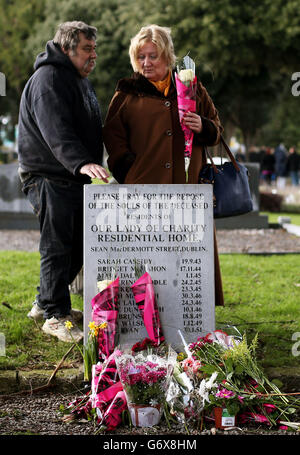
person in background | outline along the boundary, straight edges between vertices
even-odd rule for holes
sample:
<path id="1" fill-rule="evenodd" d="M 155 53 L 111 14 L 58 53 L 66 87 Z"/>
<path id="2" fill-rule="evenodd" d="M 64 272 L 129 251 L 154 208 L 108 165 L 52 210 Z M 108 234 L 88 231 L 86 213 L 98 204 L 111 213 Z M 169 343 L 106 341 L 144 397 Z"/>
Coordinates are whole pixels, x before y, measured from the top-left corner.
<path id="1" fill-rule="evenodd" d="M 184 163 L 184 136 L 179 120 L 174 71 L 176 59 L 170 29 L 153 24 L 142 28 L 132 39 L 129 50 L 130 59 L 134 72 L 131 77 L 120 80 L 110 104 L 104 126 L 104 141 L 108 155 L 108 165 L 114 177 L 119 183 L 134 184 L 186 184 L 186 177 Z M 188 176 L 188 184 L 197 184 L 200 171 L 206 162 L 204 146 L 211 146 L 219 143 L 222 129 L 216 108 L 202 83 L 198 82 L 195 113 L 186 112 L 184 122 L 194 132 L 193 147 Z M 215 237 L 215 305 L 224 305 L 221 276 L 216 241 Z"/>
<path id="2" fill-rule="evenodd" d="M 262 158 L 261 165 L 261 176 L 264 181 L 268 184 L 271 185 L 272 181 L 272 177 L 274 173 L 275 165 L 275 161 L 273 151 L 275 150 L 271 149 L 273 148 L 267 147 L 265 152 Z"/>
<path id="3" fill-rule="evenodd" d="M 249 162 L 254 163 L 261 163 L 261 157 L 262 153 L 261 152 L 257 147 L 253 146 L 249 148 Z"/>
<path id="4" fill-rule="evenodd" d="M 274 155 L 275 161 L 275 170 L 276 184 L 277 188 L 283 189 L 284 188 L 286 183 L 287 169 L 287 154 L 286 149 L 283 143 L 280 143 L 275 149 Z"/>
<path id="5" fill-rule="evenodd" d="M 83 333 L 77 325 L 82 316 L 82 312 L 71 308 L 69 286 L 82 268 L 83 260 L 83 185 L 91 182 L 91 178 L 98 178 L 107 181 L 108 174 L 102 166 L 103 147 L 101 114 L 95 93 L 87 77 L 95 66 L 96 56 L 96 35 L 97 29 L 82 22 L 75 21 L 62 23 L 59 27 L 53 40 L 47 42 L 45 51 L 37 56 L 34 67 L 34 73 L 28 81 L 22 94 L 19 113 L 18 155 L 19 161 L 19 172 L 24 191 L 38 217 L 40 226 L 40 282 L 38 293 L 28 316 L 36 320 L 45 318 L 42 330 L 46 333 L 52 335 L 63 341 L 69 342 L 82 340 Z M 68 319 L 74 327 L 70 331 L 64 324 Z"/>
<path id="6" fill-rule="evenodd" d="M 294 186 L 298 186 L 299 184 L 299 180 L 300 160 L 300 156 L 297 152 L 294 146 L 289 148 L 289 153 L 287 161 L 287 170 L 291 178 L 292 185 Z"/>

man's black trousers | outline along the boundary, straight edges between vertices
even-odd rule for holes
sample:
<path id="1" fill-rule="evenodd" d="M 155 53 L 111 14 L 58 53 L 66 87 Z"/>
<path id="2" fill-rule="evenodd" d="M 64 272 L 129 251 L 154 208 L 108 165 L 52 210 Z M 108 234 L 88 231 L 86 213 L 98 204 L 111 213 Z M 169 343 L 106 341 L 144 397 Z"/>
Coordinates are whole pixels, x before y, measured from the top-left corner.
<path id="1" fill-rule="evenodd" d="M 83 263 L 83 186 L 76 183 L 54 180 L 39 176 L 31 176 L 24 184 L 23 189 L 39 219 L 40 227 L 40 284 L 37 297 L 38 306 L 44 310 L 44 319 L 69 315 L 71 306 L 69 286 L 79 272 Z"/>

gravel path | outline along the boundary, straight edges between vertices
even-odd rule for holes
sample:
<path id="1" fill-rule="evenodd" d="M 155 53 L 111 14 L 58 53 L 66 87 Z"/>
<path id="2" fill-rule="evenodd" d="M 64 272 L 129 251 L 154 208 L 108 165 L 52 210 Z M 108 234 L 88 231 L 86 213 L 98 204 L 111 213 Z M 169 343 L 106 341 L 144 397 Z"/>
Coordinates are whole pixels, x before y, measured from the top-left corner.
<path id="1" fill-rule="evenodd" d="M 76 434 L 94 434 L 94 428 L 93 423 L 85 421 L 84 424 L 78 420 L 70 426 L 62 421 L 59 412 L 59 408 L 62 403 L 66 408 L 68 403 L 79 396 L 69 395 L 65 396 L 57 393 L 44 393 L 42 394 L 35 394 L 31 396 L 17 396 L 5 399 L 0 397 L 0 434 L 26 434 L 53 435 L 57 434 L 61 435 Z"/>
<path id="2" fill-rule="evenodd" d="M 277 229 L 263 229 L 217 230 L 218 250 L 220 254 L 227 253 L 300 253 L 300 237 L 290 234 L 284 229 L 279 228 Z M 34 251 L 38 251 L 39 232 L 34 230 L 25 231 L 17 230 L 0 230 L 0 250 L 11 250 Z"/>
<path id="3" fill-rule="evenodd" d="M 19 396 L 5 399 L 0 399 L 0 435 L 32 434 L 39 435 L 93 435 L 99 428 L 91 421 L 77 419 L 68 424 L 62 421 L 59 409 L 62 404 L 67 407 L 69 402 L 80 396 L 78 395 L 63 395 L 55 393 L 46 393 L 23 397 Z M 189 435 L 235 435 L 287 435 L 292 436 L 297 432 L 274 429 L 268 429 L 266 426 L 258 424 L 238 427 L 231 430 L 216 430 L 212 422 L 207 422 L 205 430 L 200 431 L 189 428 Z M 107 436 L 122 435 L 142 435 L 147 436 L 149 440 L 154 435 L 169 435 L 168 438 L 172 440 L 172 435 L 187 435 L 185 428 L 179 423 L 172 423 L 169 429 L 163 418 L 158 426 L 150 428 L 140 428 L 134 427 L 131 429 L 127 426 L 120 426 L 114 432 L 102 433 Z"/>

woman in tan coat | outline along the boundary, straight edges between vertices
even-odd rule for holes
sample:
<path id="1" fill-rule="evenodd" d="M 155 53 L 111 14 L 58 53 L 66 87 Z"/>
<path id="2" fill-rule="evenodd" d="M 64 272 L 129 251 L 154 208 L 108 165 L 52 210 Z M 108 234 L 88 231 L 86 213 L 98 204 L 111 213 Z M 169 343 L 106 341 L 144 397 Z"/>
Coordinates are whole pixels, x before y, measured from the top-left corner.
<path id="1" fill-rule="evenodd" d="M 134 70 L 133 76 L 119 81 L 113 98 L 110 104 L 104 127 L 104 140 L 108 155 L 108 166 L 118 183 L 134 184 L 155 184 L 159 183 L 174 184 L 186 183 L 184 159 L 184 135 L 179 122 L 177 95 L 173 70 L 176 59 L 169 29 L 155 25 L 143 27 L 132 40 L 129 51 L 132 66 Z M 203 85 L 198 81 L 196 100 L 196 113 L 186 112 L 184 119 L 185 123 L 194 133 L 192 153 L 188 174 L 188 183 L 197 184 L 199 173 L 206 161 L 203 145 L 212 146 L 219 142 L 222 129 L 216 108 Z M 215 265 L 216 305 L 224 305 L 221 277 L 216 242 L 215 239 Z"/>

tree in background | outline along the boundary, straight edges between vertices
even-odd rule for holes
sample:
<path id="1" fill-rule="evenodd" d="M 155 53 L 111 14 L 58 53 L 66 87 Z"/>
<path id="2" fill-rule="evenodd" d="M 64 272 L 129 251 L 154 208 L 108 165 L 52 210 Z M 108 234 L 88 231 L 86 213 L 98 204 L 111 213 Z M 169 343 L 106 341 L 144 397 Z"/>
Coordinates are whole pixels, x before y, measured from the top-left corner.
<path id="1" fill-rule="evenodd" d="M 154 12 L 151 18 L 163 25 L 172 26 L 177 55 L 182 56 L 188 51 L 196 60 L 200 77 L 208 88 L 220 113 L 225 129 L 230 135 L 234 128 L 240 129 L 247 148 L 257 139 L 264 140 L 261 130 L 271 119 L 274 112 L 283 99 L 282 93 L 291 98 L 286 89 L 290 82 L 291 73 L 297 70 L 300 54 L 300 14 L 297 0 L 263 0 L 259 2 L 252 0 L 245 2 L 241 0 L 203 0 L 175 1 L 171 3 L 165 0 L 160 0 L 155 9 L 153 0 L 148 0 L 147 4 Z"/>
<path id="2" fill-rule="evenodd" d="M 69 20 L 82 20 L 98 28 L 97 53 L 97 65 L 90 77 L 96 90 L 104 115 L 118 80 L 131 74 L 128 50 L 130 39 L 144 24 L 155 23 L 171 27 L 176 53 L 179 58 L 189 52 L 196 62 L 198 76 L 208 89 L 220 113 L 227 137 L 236 129 L 242 132 L 243 140 L 248 147 L 256 141 L 277 141 L 279 131 L 290 136 L 295 134 L 297 123 L 297 100 L 290 94 L 291 74 L 299 70 L 300 52 L 300 14 L 297 0 L 222 0 L 159 0 L 90 0 L 87 5 L 78 0 L 29 0 L 25 3 L 21 0 L 0 1 L 3 13 L 0 19 L 0 36 L 3 47 L 0 51 L 0 70 L 7 75 L 9 94 L 5 102 L 13 101 L 11 108 L 15 110 L 23 87 L 33 70 L 32 66 L 37 54 L 43 50 L 47 41 L 53 37 L 59 23 Z M 286 126 L 287 117 L 290 127 Z M 289 113 L 286 118 L 284 112 Z"/>
<path id="3" fill-rule="evenodd" d="M 274 108 L 271 119 L 262 129 L 260 133 L 260 136 L 265 142 L 274 147 L 280 143 L 283 142 L 287 148 L 294 146 L 300 151 L 300 131 L 299 127 L 300 109 L 300 97 L 291 95 L 291 91 L 292 81 L 289 86 L 287 83 L 281 94 L 278 102 Z"/>
<path id="4" fill-rule="evenodd" d="M 0 0 L 0 40 L 1 44 L 0 51 L 0 71 L 5 74 L 7 86 L 5 97 L 0 97 L 0 116 L 9 112 L 16 124 L 17 119 L 19 100 L 25 83 L 32 70 L 33 63 L 29 53 L 26 50 L 26 44 L 29 37 L 31 36 L 35 22 L 43 20 L 44 16 L 43 10 L 44 0 L 29 0 L 25 2 L 21 0 Z"/>
<path id="5" fill-rule="evenodd" d="M 138 20 L 134 20 L 139 13 L 137 3 L 133 0 L 90 0 L 88 6 L 79 0 L 46 0 L 45 5 L 45 15 L 46 19 L 35 25 L 35 33 L 27 40 L 27 49 L 33 61 L 39 52 L 43 51 L 47 41 L 53 38 L 58 25 L 62 22 L 73 20 L 80 20 L 98 28 L 97 47 L 96 51 L 98 55 L 96 67 L 89 77 L 92 82 L 95 89 L 104 113 L 112 96 L 118 79 L 131 75 L 131 69 L 128 54 L 128 49 L 132 30 L 138 27 Z"/>

